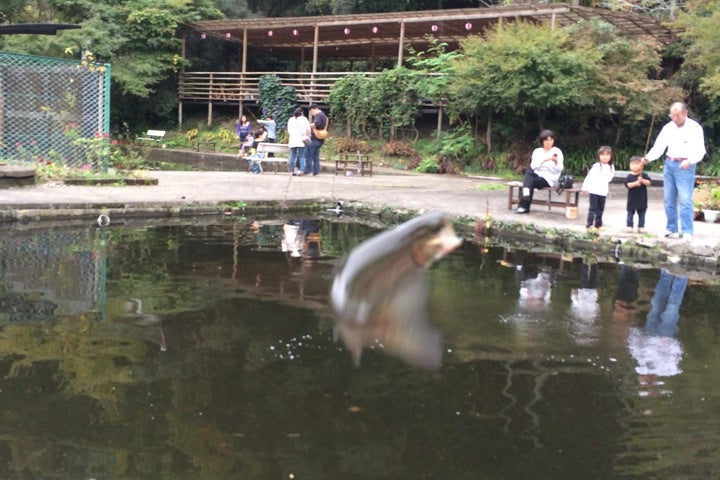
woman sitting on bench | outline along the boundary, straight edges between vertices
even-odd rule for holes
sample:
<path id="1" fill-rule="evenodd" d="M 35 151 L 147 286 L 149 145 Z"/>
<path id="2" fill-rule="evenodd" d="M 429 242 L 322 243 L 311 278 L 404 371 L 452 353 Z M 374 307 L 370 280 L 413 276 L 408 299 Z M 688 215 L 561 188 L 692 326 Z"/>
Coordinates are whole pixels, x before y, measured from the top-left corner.
<path id="1" fill-rule="evenodd" d="M 539 136 L 540 147 L 535 149 L 532 154 L 530 168 L 525 171 L 519 205 L 516 211 L 519 214 L 529 213 L 534 191 L 534 189 L 549 188 L 554 188 L 557 184 L 560 176 L 563 170 L 563 156 L 562 152 L 559 148 L 554 146 L 555 138 L 554 133 L 550 130 L 543 130 Z"/>

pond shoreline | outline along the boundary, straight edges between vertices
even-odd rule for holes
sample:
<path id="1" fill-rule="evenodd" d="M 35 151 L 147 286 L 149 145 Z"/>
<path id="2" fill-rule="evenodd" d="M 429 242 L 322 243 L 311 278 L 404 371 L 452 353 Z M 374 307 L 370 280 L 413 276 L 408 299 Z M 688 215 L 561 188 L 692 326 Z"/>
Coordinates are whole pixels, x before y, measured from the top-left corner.
<path id="1" fill-rule="evenodd" d="M 706 272 L 716 277 L 720 269 L 720 224 L 696 223 L 693 243 L 660 238 L 665 222 L 662 204 L 662 187 L 651 187 L 646 234 L 628 233 L 625 228 L 625 186 L 612 184 L 606 207 L 604 231 L 598 234 L 586 234 L 583 221 L 587 210 L 587 197 L 581 194 L 578 218 L 568 220 L 561 208 L 534 207 L 531 215 L 518 215 L 508 208 L 507 188 L 504 181 L 455 175 L 416 174 L 378 167 L 373 177 L 335 176 L 332 165 L 324 164 L 322 173 L 315 177 L 292 177 L 286 173 L 254 175 L 243 172 L 149 172 L 149 177 L 157 179 L 158 185 L 128 186 L 72 186 L 50 183 L 3 190 L 0 194 L 0 223 L 15 224 L 19 228 L 32 228 L 57 223 L 94 224 L 101 214 L 109 215 L 112 224 L 129 222 L 190 221 L 275 214 L 282 216 L 292 212 L 310 212 L 328 216 L 340 200 L 346 213 L 385 225 L 396 224 L 424 211 L 441 210 L 453 217 L 464 237 L 470 240 L 478 227 L 491 241 L 528 243 L 552 250 L 584 253 L 626 261 L 647 262 Z"/>

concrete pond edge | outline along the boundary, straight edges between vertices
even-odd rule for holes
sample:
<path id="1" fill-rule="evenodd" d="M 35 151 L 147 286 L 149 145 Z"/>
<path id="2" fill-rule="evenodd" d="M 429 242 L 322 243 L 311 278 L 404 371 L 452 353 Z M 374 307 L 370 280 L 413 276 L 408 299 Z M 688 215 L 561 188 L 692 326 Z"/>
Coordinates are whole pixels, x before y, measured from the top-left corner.
<path id="1" fill-rule="evenodd" d="M 711 283 L 720 283 L 720 246 L 695 246 L 678 240 L 670 241 L 649 236 L 591 234 L 558 228 L 543 229 L 530 223 L 500 221 L 489 216 L 478 218 L 459 216 L 452 219 L 457 231 L 465 240 L 480 244 L 506 244 L 538 252 L 554 252 L 577 258 L 591 258 L 595 261 L 648 264 L 659 267 L 666 267 Z M 293 212 L 332 217 L 325 207 L 333 200 L 318 198 L 313 200 L 294 201 L 290 204 L 280 201 L 242 201 L 201 204 L 158 203 L 62 205 L 11 205 L 0 211 L 0 224 L 14 224 L 23 229 L 36 229 L 59 225 L 105 225 L 166 221 L 185 224 L 190 219 L 202 219 L 206 222 L 216 217 L 246 217 L 250 215 L 286 215 Z M 356 217 L 361 221 L 386 228 L 403 222 L 425 212 L 348 201 L 343 207 L 343 214 Z"/>

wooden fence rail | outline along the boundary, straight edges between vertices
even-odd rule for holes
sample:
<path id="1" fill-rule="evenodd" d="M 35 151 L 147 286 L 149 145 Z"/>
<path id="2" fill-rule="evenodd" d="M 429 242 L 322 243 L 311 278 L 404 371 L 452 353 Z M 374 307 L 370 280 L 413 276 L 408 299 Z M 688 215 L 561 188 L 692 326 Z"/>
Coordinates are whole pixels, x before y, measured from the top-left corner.
<path id="1" fill-rule="evenodd" d="M 378 74 L 373 72 L 318 72 L 314 73 L 296 72 L 182 72 L 179 79 L 178 94 L 179 103 L 178 120 L 181 129 L 183 122 L 183 103 L 203 103 L 207 105 L 207 123 L 211 126 L 213 119 L 213 105 L 238 105 L 238 116 L 242 113 L 244 105 L 259 105 L 259 83 L 262 76 L 273 75 L 278 77 L 282 85 L 292 87 L 298 92 L 298 104 L 307 106 L 313 103 L 326 104 L 331 89 L 336 82 L 350 75 L 374 76 Z M 443 108 L 428 100 L 424 100 L 419 103 L 424 111 L 439 111 Z"/>
<path id="2" fill-rule="evenodd" d="M 325 103 L 331 88 L 337 81 L 349 75 L 361 74 L 369 76 L 376 74 L 369 72 L 318 72 L 314 73 L 298 72 L 183 72 L 180 76 L 178 97 L 180 101 L 205 102 L 256 103 L 259 97 L 258 90 L 259 79 L 266 75 L 276 75 L 284 86 L 289 86 L 295 88 L 298 94 L 298 101 L 302 104 L 309 104 L 314 102 Z"/>

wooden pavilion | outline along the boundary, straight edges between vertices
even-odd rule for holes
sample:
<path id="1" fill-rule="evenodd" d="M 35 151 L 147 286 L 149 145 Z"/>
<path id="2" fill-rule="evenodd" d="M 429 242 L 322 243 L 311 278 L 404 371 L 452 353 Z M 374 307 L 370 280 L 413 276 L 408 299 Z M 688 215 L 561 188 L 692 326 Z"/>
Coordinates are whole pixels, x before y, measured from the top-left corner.
<path id="1" fill-rule="evenodd" d="M 431 37 L 448 44 L 448 50 L 457 49 L 461 40 L 470 35 L 480 34 L 494 24 L 518 20 L 549 24 L 550 28 L 563 27 L 585 20 L 600 18 L 633 36 L 653 36 L 665 45 L 674 41 L 673 32 L 659 21 L 648 16 L 559 3 L 481 8 L 302 17 L 264 18 L 203 21 L 187 24 L 183 31 L 183 58 L 188 37 L 195 34 L 200 41 L 212 38 L 237 45 L 240 71 L 217 72 L 182 70 L 179 83 L 179 122 L 182 126 L 182 103 L 207 103 L 209 125 L 212 120 L 213 104 L 237 105 L 241 113 L 244 104 L 256 104 L 258 99 L 258 81 L 263 75 L 276 74 L 284 84 L 296 88 L 301 104 L 324 103 L 333 84 L 342 77 L 356 72 L 326 72 L 319 69 L 320 60 L 365 60 L 371 65 L 378 60 L 391 60 L 399 67 L 409 46 L 419 52 L 427 48 Z M 269 50 L 277 58 L 298 61 L 298 71 L 248 71 L 248 48 Z"/>

